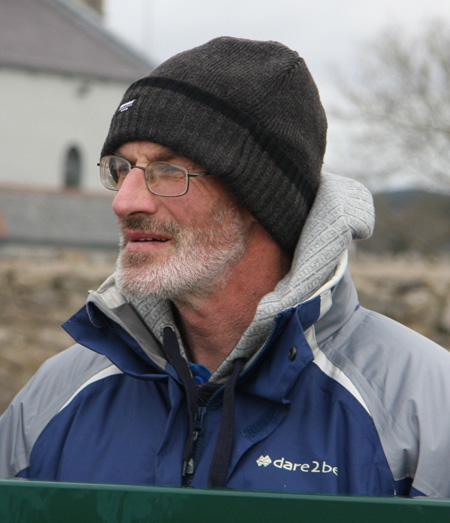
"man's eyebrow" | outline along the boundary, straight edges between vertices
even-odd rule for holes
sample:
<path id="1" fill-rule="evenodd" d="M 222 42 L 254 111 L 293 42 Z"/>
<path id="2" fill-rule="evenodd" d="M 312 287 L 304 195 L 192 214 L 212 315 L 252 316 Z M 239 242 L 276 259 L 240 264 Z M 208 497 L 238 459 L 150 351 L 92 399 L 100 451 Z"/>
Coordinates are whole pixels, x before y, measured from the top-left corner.
<path id="1" fill-rule="evenodd" d="M 166 161 L 173 160 L 177 158 L 181 158 L 181 156 L 175 152 L 170 149 L 166 148 L 166 149 L 157 154 L 157 159 L 153 160 L 154 161 Z M 115 152 L 114 154 L 118 156 L 122 157 L 130 161 L 121 151 L 121 147 L 119 147 Z"/>
<path id="2" fill-rule="evenodd" d="M 181 158 L 181 156 L 170 149 L 167 149 L 158 154 L 158 160 L 161 161 L 166 161 L 177 158 Z"/>

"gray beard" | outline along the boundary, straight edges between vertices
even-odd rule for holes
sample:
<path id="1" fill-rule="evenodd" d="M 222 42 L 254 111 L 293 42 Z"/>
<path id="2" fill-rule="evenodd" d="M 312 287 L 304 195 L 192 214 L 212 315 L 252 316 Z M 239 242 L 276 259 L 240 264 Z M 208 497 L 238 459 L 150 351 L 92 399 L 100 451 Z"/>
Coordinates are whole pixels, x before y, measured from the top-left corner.
<path id="1" fill-rule="evenodd" d="M 247 238 L 241 213 L 234 204 L 226 203 L 218 206 L 212 210 L 202 226 L 181 227 L 177 222 L 161 223 L 152 218 L 127 220 L 126 227 L 141 230 L 150 230 L 155 233 L 170 234 L 176 251 L 159 260 L 156 254 L 126 253 L 123 239 L 116 267 L 116 284 L 123 295 L 130 300 L 138 300 L 156 297 L 176 301 L 182 300 L 191 302 L 199 298 L 204 298 L 210 295 L 225 283 L 232 267 L 241 259 L 247 249 Z"/>

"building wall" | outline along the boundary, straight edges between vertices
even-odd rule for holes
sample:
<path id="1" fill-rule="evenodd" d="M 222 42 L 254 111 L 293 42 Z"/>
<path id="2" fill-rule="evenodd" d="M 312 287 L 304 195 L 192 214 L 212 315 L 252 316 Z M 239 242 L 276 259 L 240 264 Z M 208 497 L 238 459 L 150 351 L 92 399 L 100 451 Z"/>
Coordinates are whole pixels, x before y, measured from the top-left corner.
<path id="1" fill-rule="evenodd" d="M 0 92 L 2 96 L 2 105 L 0 123 L 0 153 L 4 160 L 0 173 L 0 184 L 59 190 L 65 188 L 65 180 L 67 156 L 70 149 L 74 148 L 80 153 L 81 167 L 80 188 L 90 191 L 105 191 L 99 180 L 97 164 L 101 147 L 105 138 L 111 118 L 120 101 L 128 83 L 98 80 L 40 72 L 29 71 L 2 67 L 0 71 Z"/>

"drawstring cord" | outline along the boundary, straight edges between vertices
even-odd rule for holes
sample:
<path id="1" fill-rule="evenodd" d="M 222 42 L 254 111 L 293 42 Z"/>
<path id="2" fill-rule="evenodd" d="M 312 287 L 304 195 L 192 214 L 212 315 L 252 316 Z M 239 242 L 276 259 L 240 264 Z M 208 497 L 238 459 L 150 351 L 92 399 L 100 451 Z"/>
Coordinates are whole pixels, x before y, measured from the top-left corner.
<path id="1" fill-rule="evenodd" d="M 245 363 L 245 359 L 235 359 L 232 373 L 224 388 L 224 393 L 222 415 L 215 449 L 211 464 L 208 481 L 209 487 L 219 488 L 224 487 L 231 458 L 233 440 L 235 401 L 235 388 L 240 373 Z M 165 326 L 163 334 L 163 345 L 169 360 L 173 366 L 185 388 L 189 418 L 189 432 L 183 453 L 183 463 L 182 474 L 183 478 L 193 473 L 193 450 L 196 437 L 195 424 L 199 396 L 197 384 L 191 374 L 187 360 L 181 356 L 177 338 L 172 328 Z"/>

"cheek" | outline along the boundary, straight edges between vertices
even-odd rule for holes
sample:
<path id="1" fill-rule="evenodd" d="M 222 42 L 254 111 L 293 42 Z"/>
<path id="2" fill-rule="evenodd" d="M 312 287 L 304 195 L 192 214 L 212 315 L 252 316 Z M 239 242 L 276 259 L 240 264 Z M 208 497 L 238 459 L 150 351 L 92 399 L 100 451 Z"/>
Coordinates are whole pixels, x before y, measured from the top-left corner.
<path id="1" fill-rule="evenodd" d="M 191 224 L 202 225 L 207 217 L 211 215 L 211 211 L 217 206 L 216 199 L 211 197 L 211 195 L 199 195 L 190 189 L 188 193 L 182 197 L 170 199 L 166 205 L 168 210 L 175 220 L 183 226 Z"/>

